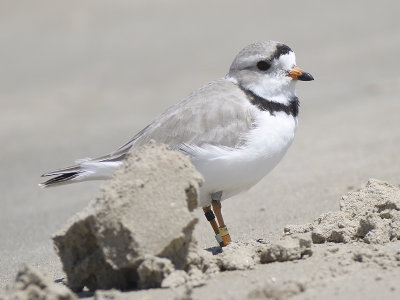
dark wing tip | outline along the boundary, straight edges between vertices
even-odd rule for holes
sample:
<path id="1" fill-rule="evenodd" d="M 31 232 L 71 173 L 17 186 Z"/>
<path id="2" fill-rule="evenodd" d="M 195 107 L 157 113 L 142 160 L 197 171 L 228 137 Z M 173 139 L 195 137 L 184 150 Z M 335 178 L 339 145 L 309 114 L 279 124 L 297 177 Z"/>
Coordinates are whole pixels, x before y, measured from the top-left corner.
<path id="1" fill-rule="evenodd" d="M 44 188 L 49 186 L 63 183 L 72 179 L 76 178 L 81 172 L 73 172 L 69 173 L 63 174 L 48 180 L 38 185 L 42 188 Z M 42 177 L 47 176 L 51 176 L 50 172 L 49 175 L 45 174 L 42 175 Z"/>

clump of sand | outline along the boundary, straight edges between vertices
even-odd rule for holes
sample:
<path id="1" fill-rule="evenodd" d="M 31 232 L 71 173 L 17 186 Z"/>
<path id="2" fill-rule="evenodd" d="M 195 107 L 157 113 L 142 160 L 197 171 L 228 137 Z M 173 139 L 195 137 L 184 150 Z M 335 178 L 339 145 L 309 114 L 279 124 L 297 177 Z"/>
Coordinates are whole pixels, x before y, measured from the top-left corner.
<path id="1" fill-rule="evenodd" d="M 199 186 L 202 182 L 202 177 L 195 169 L 187 157 L 166 147 L 151 144 L 131 153 L 123 164 L 115 173 L 113 178 L 104 184 L 99 197 L 90 203 L 86 209 L 73 218 L 67 228 L 54 235 L 53 240 L 67 277 L 68 284 L 75 292 L 87 287 L 91 290 L 117 288 L 121 289 L 159 287 L 163 279 L 176 269 L 185 268 L 189 245 L 192 238 L 192 232 L 197 220 L 191 212 L 197 205 L 197 197 Z"/>
<path id="2" fill-rule="evenodd" d="M 312 223 L 299 226 L 287 226 L 285 229 L 286 234 L 310 232 L 313 243 L 335 242 L 336 243 L 347 243 L 357 241 L 364 242 L 370 244 L 383 244 L 400 239 L 400 189 L 385 182 L 374 179 L 370 179 L 364 188 L 344 195 L 340 201 L 340 211 L 336 212 L 329 212 L 324 214 L 319 217 Z"/>
<path id="3" fill-rule="evenodd" d="M 73 292 L 63 285 L 59 284 L 53 282 L 40 272 L 27 265 L 22 265 L 17 274 L 15 280 L 11 286 L 11 287 L 6 290 L 6 294 L 3 296 L 0 295 L 1 300 L 37 299 L 46 300 L 74 300 L 78 299 Z"/>

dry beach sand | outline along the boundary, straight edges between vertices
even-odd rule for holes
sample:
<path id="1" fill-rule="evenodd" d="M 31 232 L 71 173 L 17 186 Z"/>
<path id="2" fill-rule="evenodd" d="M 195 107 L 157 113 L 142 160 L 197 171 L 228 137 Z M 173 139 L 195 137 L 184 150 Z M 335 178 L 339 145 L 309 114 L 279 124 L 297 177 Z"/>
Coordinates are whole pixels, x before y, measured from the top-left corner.
<path id="1" fill-rule="evenodd" d="M 136 1 L 132 3 L 121 1 L 71 1 L 55 4 L 51 1 L 2 1 L 0 5 L 1 68 L 0 73 L 1 206 L 0 217 L 0 290 L 12 284 L 20 266 L 25 263 L 47 274 L 46 285 L 65 277 L 50 237 L 64 227 L 68 220 L 99 194 L 100 181 L 44 190 L 37 188 L 40 173 L 70 164 L 76 158 L 100 155 L 111 151 L 122 144 L 164 110 L 194 89 L 211 80 L 225 75 L 233 58 L 242 47 L 257 40 L 272 39 L 284 41 L 296 51 L 298 65 L 315 76 L 315 82 L 298 84 L 298 93 L 301 103 L 298 131 L 294 143 L 278 167 L 250 191 L 223 202 L 223 214 L 234 242 L 222 255 L 218 268 L 229 269 L 229 254 L 248 253 L 257 247 L 276 248 L 285 229 L 295 235 L 307 235 L 308 225 L 327 212 L 339 214 L 340 196 L 363 187 L 370 178 L 376 178 L 396 186 L 400 185 L 400 117 L 400 80 L 398 65 L 400 21 L 397 16 L 400 6 L 396 1 L 364 1 L 319 3 L 304 1 L 289 4 L 280 2 L 204 1 L 196 3 Z M 242 270 L 220 272 L 201 279 L 195 284 L 166 289 L 155 289 L 133 292 L 102 291 L 95 294 L 96 299 L 152 299 L 192 297 L 196 299 L 260 298 L 283 299 L 396 299 L 400 297 L 399 241 L 364 242 L 365 234 L 375 226 L 382 231 L 390 225 L 364 222 L 357 236 L 358 241 L 338 243 L 311 244 L 312 256 L 304 255 L 301 260 L 260 264 L 261 256 L 252 255 L 240 265 Z M 200 210 L 195 210 L 199 221 L 193 232 L 200 250 L 215 247 L 214 237 Z M 283 241 L 295 254 L 301 247 Z M 354 228 L 345 222 L 343 229 Z"/>
<path id="2" fill-rule="evenodd" d="M 331 297 L 337 295 L 337 283 L 342 287 L 350 277 L 359 297 L 396 297 L 397 280 L 396 273 L 400 267 L 400 188 L 372 178 L 362 189 L 347 193 L 340 201 L 340 210 L 323 214 L 310 223 L 286 226 L 280 239 L 234 242 L 222 249 L 218 247 L 202 249 L 192 237 L 197 218 L 191 213 L 196 206 L 198 190 L 203 179 L 183 154 L 169 150 L 166 146 L 152 144 L 131 152 L 124 164 L 115 172 L 114 177 L 103 185 L 99 196 L 92 200 L 86 208 L 71 218 L 65 228 L 53 235 L 54 245 L 62 263 L 66 278 L 54 281 L 25 264 L 20 268 L 15 280 L 6 290 L 0 300 L 23 299 L 69 299 L 92 296 L 96 299 L 135 299 L 150 298 L 201 299 L 206 297 L 213 299 L 278 299 L 318 297 L 324 293 Z M 223 290 L 224 285 L 228 286 L 237 280 L 244 280 L 243 275 L 247 278 L 240 289 Z M 376 284 L 369 284 L 371 280 L 375 282 L 384 281 L 384 288 L 376 291 Z M 366 271 L 359 286 L 354 279 Z M 277 265 L 281 265 L 280 272 L 273 271 Z M 67 289 L 62 283 L 66 284 L 71 290 Z"/>

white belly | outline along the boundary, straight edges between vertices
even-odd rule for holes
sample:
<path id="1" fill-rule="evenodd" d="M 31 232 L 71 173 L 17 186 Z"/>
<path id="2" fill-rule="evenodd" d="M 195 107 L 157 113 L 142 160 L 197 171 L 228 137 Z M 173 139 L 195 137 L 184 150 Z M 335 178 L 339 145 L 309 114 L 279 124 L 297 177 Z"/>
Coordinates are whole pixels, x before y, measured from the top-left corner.
<path id="1" fill-rule="evenodd" d="M 204 149 L 198 150 L 195 157 L 191 161 L 206 180 L 200 190 L 199 206 L 203 207 L 209 205 L 211 200 L 210 195 L 217 192 L 222 191 L 222 200 L 226 199 L 232 196 L 248 189 L 254 185 L 273 169 L 282 158 L 293 140 L 297 124 L 297 119 L 282 112 L 276 112 L 274 117 L 267 112 L 261 112 L 255 121 L 256 127 L 245 136 L 246 144 L 240 148 L 236 149 L 228 148 L 218 148 L 214 146 L 208 146 Z"/>

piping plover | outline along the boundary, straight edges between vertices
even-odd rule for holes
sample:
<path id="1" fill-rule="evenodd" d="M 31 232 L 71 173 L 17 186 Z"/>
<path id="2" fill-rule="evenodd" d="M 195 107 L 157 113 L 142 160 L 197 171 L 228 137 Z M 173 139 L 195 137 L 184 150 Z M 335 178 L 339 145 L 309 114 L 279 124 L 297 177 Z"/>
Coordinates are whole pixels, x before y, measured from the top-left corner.
<path id="1" fill-rule="evenodd" d="M 283 43 L 272 41 L 265 41 L 249 45 L 238 53 L 225 77 L 211 82 L 190 94 L 180 102 L 170 108 L 132 138 L 129 142 L 110 154 L 99 158 L 83 160 L 74 166 L 43 174 L 42 176 L 56 176 L 40 185 L 42 187 L 92 180 L 110 178 L 115 170 L 122 162 L 129 150 L 145 144 L 152 140 L 158 143 L 164 143 L 190 157 L 193 164 L 206 180 L 200 190 L 199 204 L 203 209 L 214 230 L 217 240 L 222 247 L 231 241 L 222 217 L 220 201 L 246 190 L 253 186 L 275 167 L 284 155 L 293 140 L 296 128 L 299 109 L 299 101 L 295 93 L 295 85 L 298 80 L 305 81 L 313 80 L 312 75 L 303 71 L 296 66 L 295 53 Z M 215 214 L 219 224 L 215 221 Z"/>

